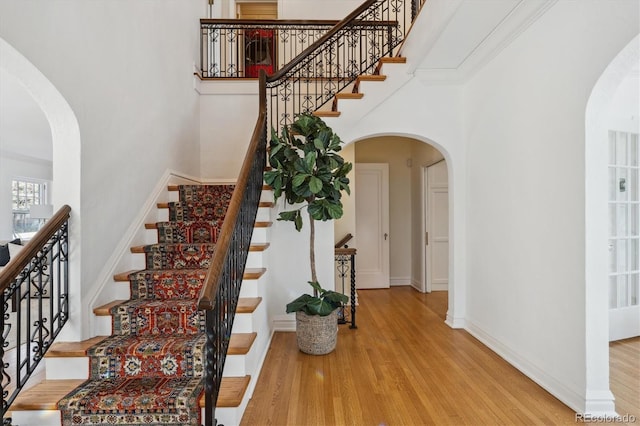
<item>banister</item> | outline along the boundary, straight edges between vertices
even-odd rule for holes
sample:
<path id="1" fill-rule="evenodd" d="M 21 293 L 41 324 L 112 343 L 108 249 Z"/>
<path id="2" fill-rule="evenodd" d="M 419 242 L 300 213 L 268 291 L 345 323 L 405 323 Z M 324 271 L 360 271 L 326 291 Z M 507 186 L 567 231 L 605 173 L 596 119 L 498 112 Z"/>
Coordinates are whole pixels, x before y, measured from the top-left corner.
<path id="1" fill-rule="evenodd" d="M 334 26 L 340 21 L 336 20 L 317 20 L 291 19 L 287 20 L 267 19 L 263 20 L 249 19 L 211 18 L 204 18 L 199 20 L 201 24 L 209 25 L 216 24 L 227 24 L 242 28 L 243 25 L 267 26 L 286 25 L 321 25 Z"/>
<path id="2" fill-rule="evenodd" d="M 54 214 L 34 236 L 24 247 L 0 272 L 0 292 L 4 292 L 19 273 L 25 268 L 32 258 L 34 258 L 42 247 L 58 230 L 70 216 L 71 209 L 68 205 L 64 205 Z"/>
<path id="3" fill-rule="evenodd" d="M 348 233 L 339 241 L 335 244 L 334 248 L 338 249 L 339 248 L 343 248 L 344 245 L 353 238 L 353 235 L 350 233 Z"/>
<path id="4" fill-rule="evenodd" d="M 45 224 L 35 235 L 10 261 L 0 273 L 0 281 L 3 311 L 0 317 L 0 392 L 2 396 L 1 414 L 4 424 L 11 424 L 11 418 L 7 417 L 12 403 L 27 383 L 69 318 L 68 294 L 69 284 L 68 252 L 69 222 L 71 208 L 65 204 Z"/>

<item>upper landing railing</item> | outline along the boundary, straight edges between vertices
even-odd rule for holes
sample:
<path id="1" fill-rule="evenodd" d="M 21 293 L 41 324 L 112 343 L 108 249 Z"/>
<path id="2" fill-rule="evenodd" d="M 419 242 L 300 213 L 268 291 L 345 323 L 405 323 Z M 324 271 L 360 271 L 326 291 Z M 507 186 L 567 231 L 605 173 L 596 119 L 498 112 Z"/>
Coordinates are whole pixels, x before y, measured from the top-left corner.
<path id="1" fill-rule="evenodd" d="M 233 19 L 201 19 L 201 68 L 200 73 L 202 78 L 257 78 L 259 70 L 263 69 L 269 75 L 281 69 L 335 26 L 339 21 L 323 20 L 255 20 Z M 390 0 L 386 18 L 380 16 L 353 23 L 353 39 L 358 31 L 363 37 L 366 31 L 371 38 L 373 26 L 380 26 L 385 19 L 389 20 L 388 24 L 398 27 L 393 37 L 402 37 L 418 12 L 425 0 Z M 352 65 L 350 71 L 355 69 Z"/>

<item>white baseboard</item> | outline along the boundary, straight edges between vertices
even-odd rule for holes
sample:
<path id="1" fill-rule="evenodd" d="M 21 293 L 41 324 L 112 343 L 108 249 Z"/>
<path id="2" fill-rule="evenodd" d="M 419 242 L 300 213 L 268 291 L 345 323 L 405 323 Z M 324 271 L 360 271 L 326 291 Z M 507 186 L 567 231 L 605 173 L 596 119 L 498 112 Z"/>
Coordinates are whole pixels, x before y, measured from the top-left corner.
<path id="1" fill-rule="evenodd" d="M 539 368 L 512 348 L 506 345 L 481 328 L 478 324 L 466 319 L 466 330 L 485 345 L 532 380 L 542 387 L 570 408 L 578 413 L 582 412 L 585 406 L 585 400 L 581 395 Z"/>
<path id="2" fill-rule="evenodd" d="M 465 318 L 460 318 L 452 317 L 447 311 L 445 322 L 447 325 L 454 329 L 465 329 L 466 327 L 466 322 Z"/>
<path id="3" fill-rule="evenodd" d="M 411 285 L 411 277 L 391 277 L 390 280 L 390 286 L 402 286 Z"/>
<path id="4" fill-rule="evenodd" d="M 448 284 L 442 283 L 433 283 L 432 286 L 431 291 L 448 291 Z"/>
<path id="5" fill-rule="evenodd" d="M 291 315 L 292 316 L 286 315 L 279 315 L 274 317 L 272 321 L 272 328 L 275 333 L 275 331 L 296 332 L 296 325 L 295 316 Z"/>

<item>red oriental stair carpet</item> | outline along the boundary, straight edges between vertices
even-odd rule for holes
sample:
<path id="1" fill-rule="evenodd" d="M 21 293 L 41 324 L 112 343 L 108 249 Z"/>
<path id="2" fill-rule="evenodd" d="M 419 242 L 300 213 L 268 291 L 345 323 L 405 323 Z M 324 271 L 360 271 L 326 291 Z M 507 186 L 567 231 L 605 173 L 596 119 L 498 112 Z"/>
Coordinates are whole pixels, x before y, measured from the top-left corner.
<path id="1" fill-rule="evenodd" d="M 201 425 L 201 414 L 198 401 L 203 392 L 204 346 L 204 314 L 197 309 L 198 298 L 233 189 L 232 185 L 179 186 L 179 202 L 169 203 L 169 221 L 158 223 L 158 243 L 144 247 L 146 269 L 129 275 L 131 299 L 111 309 L 112 321 L 112 335 L 87 350 L 90 361 L 90 378 L 63 398 L 58 404 L 64 426 L 79 425 L 194 425 Z"/>

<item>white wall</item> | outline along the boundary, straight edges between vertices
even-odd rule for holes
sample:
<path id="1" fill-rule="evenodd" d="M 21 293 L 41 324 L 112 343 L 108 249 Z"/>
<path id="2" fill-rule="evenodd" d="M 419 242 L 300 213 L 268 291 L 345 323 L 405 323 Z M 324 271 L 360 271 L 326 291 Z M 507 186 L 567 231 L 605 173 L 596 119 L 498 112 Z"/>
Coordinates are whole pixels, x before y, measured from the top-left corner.
<path id="1" fill-rule="evenodd" d="M 360 0 L 323 0 L 322 7 L 317 7 L 317 3 L 313 0 L 280 0 L 278 3 L 278 19 L 316 19 L 320 20 L 324 19 L 339 20 L 344 18 L 364 2 Z"/>
<path id="2" fill-rule="evenodd" d="M 238 175 L 248 145 L 255 126 L 258 114 L 258 80 L 248 81 L 226 81 L 196 81 L 196 89 L 201 95 L 199 100 L 200 106 L 200 164 L 203 178 L 209 178 L 235 179 Z"/>
<path id="3" fill-rule="evenodd" d="M 594 347 L 585 325 L 585 317 L 602 313 L 585 311 L 585 107 L 594 84 L 607 65 L 638 31 L 638 1 L 619 1 L 614 8 L 606 1 L 560 1 L 468 83 L 465 94 L 465 118 L 468 148 L 467 228 L 468 232 L 468 286 L 467 325 L 472 332 L 576 411 L 612 411 L 613 406 L 608 388 L 608 367 L 606 358 L 587 369 L 586 356 Z M 606 354 L 607 341 L 595 342 L 595 350 Z"/>
<path id="4" fill-rule="evenodd" d="M 105 262 L 156 183 L 168 168 L 194 175 L 199 175 L 199 152 L 198 97 L 193 88 L 193 70 L 198 56 L 198 19 L 205 15 L 205 2 L 197 0 L 180 1 L 172 0 L 97 1 L 65 0 L 42 3 L 41 1 L 0 2 L 0 36 L 30 60 L 53 84 L 69 103 L 78 120 L 82 142 L 81 150 L 57 161 L 56 153 L 64 150 L 63 146 L 54 147 L 54 177 L 57 169 L 64 176 L 65 161 L 81 161 L 80 194 L 68 194 L 80 197 L 82 203 L 73 215 L 79 215 L 72 226 L 76 239 L 70 243 L 82 258 L 81 276 L 71 278 L 83 284 L 81 298 L 75 292 L 72 305 L 83 306 L 96 290 L 96 282 Z M 81 328 L 90 313 L 84 312 L 84 318 L 74 325 L 78 335 L 87 332 Z M 56 198 L 57 205 L 66 203 L 63 187 Z M 73 229 L 82 218 L 82 229 Z"/>

